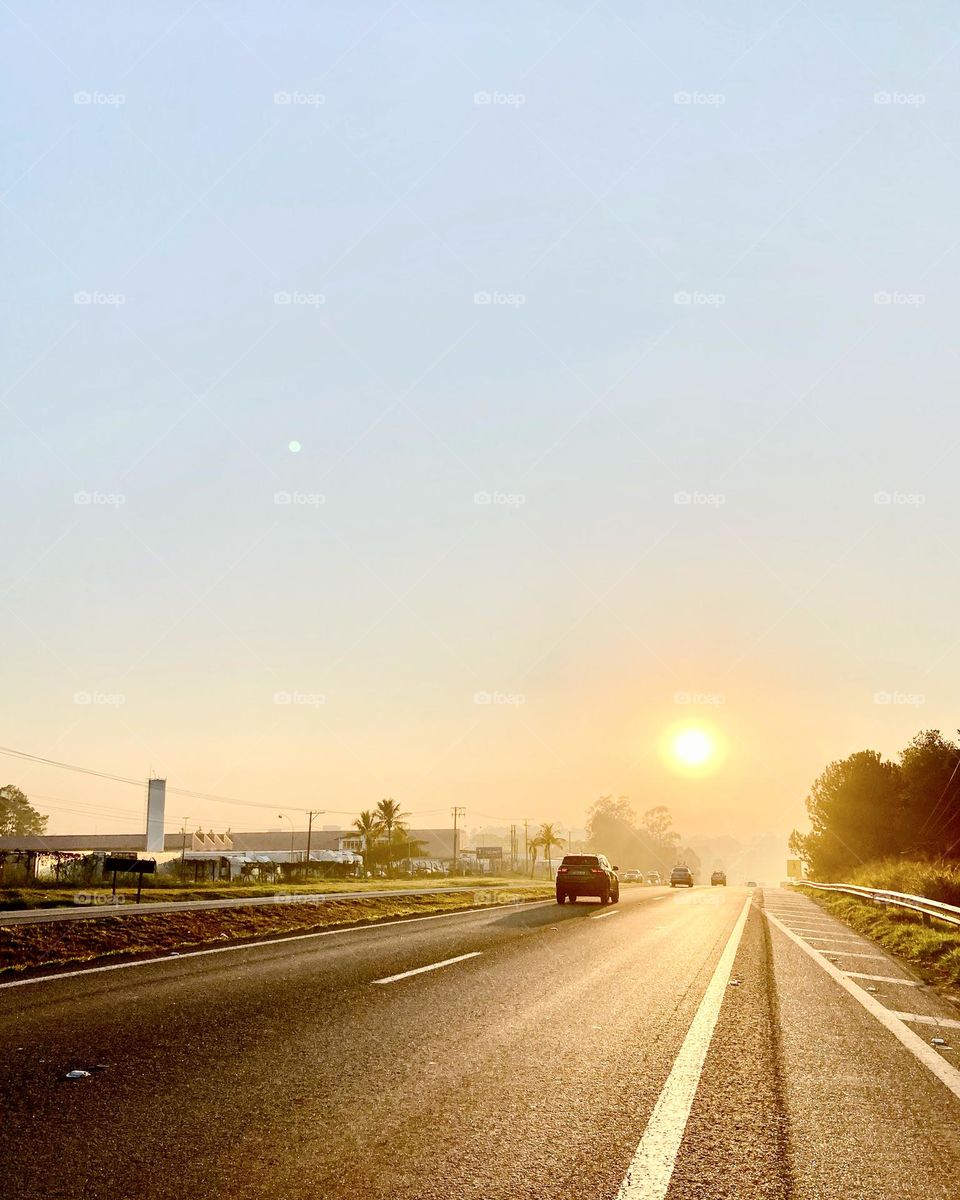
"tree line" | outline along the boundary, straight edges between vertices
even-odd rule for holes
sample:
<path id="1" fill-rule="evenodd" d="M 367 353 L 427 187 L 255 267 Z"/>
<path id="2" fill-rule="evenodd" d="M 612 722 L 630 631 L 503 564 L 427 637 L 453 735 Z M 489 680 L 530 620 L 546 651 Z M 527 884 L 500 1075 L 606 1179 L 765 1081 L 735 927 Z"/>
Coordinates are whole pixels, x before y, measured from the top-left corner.
<path id="1" fill-rule="evenodd" d="M 679 863 L 687 864 L 696 877 L 701 867 L 700 859 L 691 847 L 683 847 L 681 837 L 673 828 L 669 809 L 661 804 L 645 811 L 639 819 L 627 796 L 606 795 L 598 798 L 588 811 L 587 832 L 591 846 L 625 869 L 635 868 L 647 873 L 657 871 L 663 876 Z"/>
<path id="2" fill-rule="evenodd" d="M 918 733 L 895 759 L 887 760 L 874 750 L 861 750 L 829 765 L 815 781 L 805 802 L 812 827 L 806 835 L 795 829 L 790 838 L 790 850 L 805 862 L 811 875 L 822 880 L 838 880 L 866 862 L 893 856 L 925 860 L 960 860 L 960 745 L 942 736 L 939 730 L 926 730 Z"/>

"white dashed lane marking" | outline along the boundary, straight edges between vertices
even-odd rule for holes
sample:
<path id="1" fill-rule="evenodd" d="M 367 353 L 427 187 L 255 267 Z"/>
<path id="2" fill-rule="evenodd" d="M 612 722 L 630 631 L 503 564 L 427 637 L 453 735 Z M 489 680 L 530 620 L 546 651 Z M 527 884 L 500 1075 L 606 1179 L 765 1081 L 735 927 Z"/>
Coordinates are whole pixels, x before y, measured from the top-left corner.
<path id="1" fill-rule="evenodd" d="M 374 984 L 387 984 L 399 981 L 417 975 L 429 972 L 482 955 L 480 951 L 476 951 L 440 961 L 373 981 Z"/>

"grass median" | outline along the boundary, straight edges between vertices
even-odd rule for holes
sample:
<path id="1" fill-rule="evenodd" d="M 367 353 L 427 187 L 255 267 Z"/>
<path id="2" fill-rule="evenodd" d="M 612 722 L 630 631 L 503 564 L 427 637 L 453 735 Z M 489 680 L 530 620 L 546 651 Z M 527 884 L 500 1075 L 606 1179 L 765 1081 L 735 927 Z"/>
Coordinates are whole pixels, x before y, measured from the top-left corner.
<path id="1" fill-rule="evenodd" d="M 518 887 L 527 881 L 513 877 L 424 877 L 397 879 L 317 879 L 310 883 L 271 884 L 223 883 L 183 884 L 154 882 L 149 876 L 145 879 L 142 895 L 142 903 L 253 898 L 296 895 L 301 896 L 340 894 L 361 895 L 368 892 L 421 890 L 431 888 L 469 889 Z M 93 897 L 107 898 L 111 891 L 109 882 L 92 884 L 45 884 L 0 889 L 0 911 L 66 907 L 97 902 Z M 119 885 L 116 894 L 126 903 L 134 902 L 137 887 Z"/>
<path id="2" fill-rule="evenodd" d="M 411 895 L 398 888 L 397 896 L 383 897 L 337 894 L 287 896 L 274 904 L 199 911 L 120 916 L 97 916 L 82 920 L 0 926 L 0 977 L 44 967 L 73 967 L 135 956 L 154 955 L 257 940 L 261 938 L 375 923 L 386 920 L 521 903 L 552 897 L 552 887 L 506 884 L 499 887 L 459 888 L 431 895 Z"/>
<path id="3" fill-rule="evenodd" d="M 912 964 L 922 976 L 932 982 L 960 987 L 960 931 L 934 921 L 927 927 L 919 917 L 889 908 L 884 908 L 846 895 L 823 892 L 813 889 L 797 888 L 833 916 L 841 920 L 860 933 L 870 938 L 887 950 Z"/>

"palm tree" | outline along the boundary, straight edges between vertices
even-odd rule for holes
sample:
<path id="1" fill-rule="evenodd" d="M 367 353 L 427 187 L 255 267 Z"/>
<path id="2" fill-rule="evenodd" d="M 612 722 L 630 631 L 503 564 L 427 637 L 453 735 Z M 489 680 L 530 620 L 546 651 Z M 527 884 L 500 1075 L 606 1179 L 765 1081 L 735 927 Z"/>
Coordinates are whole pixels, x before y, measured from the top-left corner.
<path id="1" fill-rule="evenodd" d="M 552 823 L 544 823 L 541 826 L 536 842 L 543 847 L 548 866 L 548 875 L 552 873 L 552 858 L 551 851 L 553 847 L 563 847 L 563 840 L 555 830 Z"/>
<path id="2" fill-rule="evenodd" d="M 388 868 L 392 860 L 394 837 L 394 831 L 402 827 L 402 818 L 408 815 L 402 812 L 400 803 L 391 798 L 383 798 L 377 805 L 376 814 L 385 831 L 388 850 Z"/>
<path id="3" fill-rule="evenodd" d="M 535 837 L 529 840 L 528 845 L 531 856 L 531 873 L 530 877 L 534 879 L 536 863 L 538 849 L 542 844 L 540 837 Z"/>
<path id="4" fill-rule="evenodd" d="M 373 847 L 383 832 L 384 827 L 379 814 L 365 809 L 360 814 L 358 818 L 354 820 L 353 825 L 361 835 L 363 839 L 363 847 L 364 869 L 368 867 L 368 856 L 372 853 Z"/>

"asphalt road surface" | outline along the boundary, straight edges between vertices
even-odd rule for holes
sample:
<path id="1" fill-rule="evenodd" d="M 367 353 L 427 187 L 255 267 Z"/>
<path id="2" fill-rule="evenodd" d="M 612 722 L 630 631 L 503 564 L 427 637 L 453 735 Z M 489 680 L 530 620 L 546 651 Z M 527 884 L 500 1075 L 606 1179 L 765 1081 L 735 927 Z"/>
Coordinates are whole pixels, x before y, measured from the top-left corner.
<path id="1" fill-rule="evenodd" d="M 0 1183 L 4 1197 L 222 1197 L 518 1200 L 522 1197 L 699 1200 L 958 1200 L 960 1178 L 960 1012 L 893 960 L 792 892 L 731 889 L 625 889 L 619 906 L 537 904 L 435 917 L 0 986 Z M 63 1078 L 74 1067 L 92 1072 L 74 1083 Z"/>

